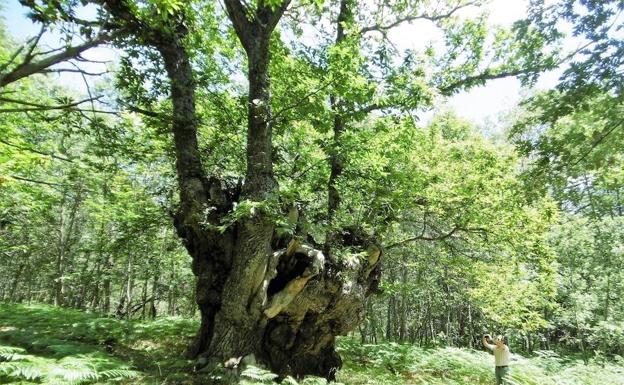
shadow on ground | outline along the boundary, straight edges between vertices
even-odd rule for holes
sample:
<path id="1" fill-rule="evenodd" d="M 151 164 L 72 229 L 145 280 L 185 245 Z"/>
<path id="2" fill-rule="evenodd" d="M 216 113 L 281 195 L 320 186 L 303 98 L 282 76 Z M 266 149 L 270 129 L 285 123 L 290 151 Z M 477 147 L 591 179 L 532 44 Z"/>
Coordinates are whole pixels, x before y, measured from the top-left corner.
<path id="1" fill-rule="evenodd" d="M 0 304 L 0 383 L 77 384 L 98 383 L 169 384 L 194 383 L 199 380 L 192 372 L 192 362 L 180 358 L 197 326 L 194 322 L 186 319 L 169 317 L 147 322 L 117 320 L 74 310 L 41 305 Z"/>

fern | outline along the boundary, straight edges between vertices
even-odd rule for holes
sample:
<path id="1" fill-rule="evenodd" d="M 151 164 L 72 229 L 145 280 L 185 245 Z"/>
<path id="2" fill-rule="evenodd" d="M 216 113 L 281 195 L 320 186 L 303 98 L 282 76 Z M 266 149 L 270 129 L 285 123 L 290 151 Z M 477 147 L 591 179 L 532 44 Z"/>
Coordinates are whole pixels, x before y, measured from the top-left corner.
<path id="1" fill-rule="evenodd" d="M 100 354 L 78 355 L 69 355 L 59 359 L 45 358 L 27 354 L 25 349 L 7 346 L 0 346 L 0 357 L 4 362 L 0 362 L 0 377 L 16 382 L 31 381 L 42 382 L 49 385 L 68 385 L 89 384 L 99 382 L 110 382 L 126 380 L 138 377 L 140 373 L 107 356 Z M 56 354 L 83 351 L 83 347 L 75 345 L 64 346 L 58 345 L 50 350 Z"/>
<path id="2" fill-rule="evenodd" d="M 0 345 L 0 362 L 7 361 L 15 361 L 22 360 L 26 358 L 26 352 L 23 348 L 8 346 L 4 346 Z"/>
<path id="3" fill-rule="evenodd" d="M 253 380 L 253 382 L 246 382 L 247 384 L 262 383 L 269 383 L 278 377 L 278 375 L 267 370 L 253 366 L 248 366 L 241 374 L 241 376 Z"/>
<path id="4" fill-rule="evenodd" d="M 299 385 L 299 384 L 293 377 L 289 376 L 288 376 L 280 383 L 287 385 Z"/>
<path id="5" fill-rule="evenodd" d="M 140 374 L 140 372 L 126 368 L 116 368 L 118 369 L 113 369 L 102 371 L 98 373 L 101 378 L 106 380 L 115 381 L 119 381 L 138 377 Z"/>
<path id="6" fill-rule="evenodd" d="M 241 374 L 242 379 L 239 383 L 239 385 L 250 385 L 273 384 L 275 379 L 276 379 L 280 376 L 267 370 L 253 366 L 248 366 Z M 307 377 L 301 382 L 299 382 L 291 376 L 286 376 L 281 382 L 281 384 L 290 385 L 326 385 L 329 383 L 325 379 L 317 377 Z M 336 383 L 336 385 L 341 385 L 340 383 Z"/>
<path id="7" fill-rule="evenodd" d="M 57 366 L 52 369 L 48 374 L 47 378 L 54 380 L 61 380 L 73 384 L 77 384 L 89 382 L 96 382 L 98 379 L 98 374 L 94 369 L 87 366 Z"/>
<path id="8" fill-rule="evenodd" d="M 41 367 L 36 363 L 25 361 L 21 362 L 12 362 L 0 364 L 0 373 L 10 378 L 29 380 L 37 380 L 43 378 L 43 372 Z"/>
<path id="9" fill-rule="evenodd" d="M 301 383 L 301 385 L 328 385 L 328 381 L 326 379 L 318 377 L 306 377 Z M 333 383 L 336 385 L 342 385 L 339 383 Z"/>

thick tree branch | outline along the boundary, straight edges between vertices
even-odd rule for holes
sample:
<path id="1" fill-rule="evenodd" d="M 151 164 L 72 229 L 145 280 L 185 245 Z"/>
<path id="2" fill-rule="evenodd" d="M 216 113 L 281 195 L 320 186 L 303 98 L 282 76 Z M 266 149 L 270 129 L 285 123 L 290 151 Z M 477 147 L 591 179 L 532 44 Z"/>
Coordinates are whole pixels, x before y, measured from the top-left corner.
<path id="1" fill-rule="evenodd" d="M 228 15 L 239 38 L 245 49 L 247 50 L 250 45 L 253 38 L 253 27 L 248 18 L 249 11 L 246 6 L 242 4 L 240 0 L 224 0 L 224 1 Z"/>
<path id="2" fill-rule="evenodd" d="M 270 7 L 266 5 L 262 1 L 262 7 L 258 11 L 259 20 L 264 23 L 265 23 L 264 28 L 269 35 L 270 35 L 277 25 L 277 24 L 290 4 L 291 0 L 283 0 L 281 4 L 274 8 Z"/>
<path id="3" fill-rule="evenodd" d="M 133 112 L 150 117 L 163 119 L 165 118 L 170 119 L 170 117 L 168 117 L 162 114 L 136 106 L 125 104 L 124 105 L 129 111 Z"/>
<path id="4" fill-rule="evenodd" d="M 330 173 L 327 184 L 327 220 L 330 225 L 327 229 L 331 229 L 331 225 L 340 207 L 341 201 L 341 197 L 337 187 L 338 181 L 344 170 L 345 158 L 341 148 L 342 135 L 346 129 L 346 123 L 340 107 L 342 103 L 341 99 L 338 95 L 330 94 L 330 103 L 333 116 L 333 135 L 328 157 L 330 168 Z M 345 25 L 353 20 L 353 8 L 356 3 L 352 0 L 341 0 L 337 23 L 335 44 L 340 45 L 346 38 Z M 324 247 L 324 252 L 330 260 L 332 257 L 332 248 L 336 246 L 340 241 L 340 237 L 335 230 L 328 230 L 326 234 L 326 239 Z"/>
<path id="5" fill-rule="evenodd" d="M 54 65 L 76 57 L 81 53 L 89 49 L 109 41 L 114 37 L 114 34 L 103 34 L 93 39 L 79 45 L 69 47 L 58 53 L 47 57 L 36 62 L 32 62 L 33 55 L 27 54 L 23 62 L 7 73 L 0 76 L 0 88 L 23 78 L 43 71 Z"/>
<path id="6" fill-rule="evenodd" d="M 26 151 L 49 157 L 67 162 L 73 162 L 73 160 L 71 159 L 50 153 L 38 150 L 30 147 L 26 147 L 14 144 L 10 142 L 3 139 L 0 139 L 0 143 L 1 143 L 10 147 L 16 148 L 20 150 Z"/>
<path id="7" fill-rule="evenodd" d="M 279 121 L 280 117 L 288 111 L 296 108 L 301 106 L 307 102 L 310 97 L 317 95 L 326 89 L 335 81 L 331 80 L 321 85 L 319 88 L 318 88 L 309 92 L 294 103 L 281 109 L 272 115 L 272 121 Z"/>
<path id="8" fill-rule="evenodd" d="M 123 0 L 98 0 L 107 8 L 112 15 L 122 21 L 132 34 L 159 51 L 165 63 L 165 67 L 171 83 L 171 98 L 173 105 L 173 132 L 176 151 L 176 159 L 182 204 L 187 209 L 205 201 L 207 197 L 206 177 L 203 170 L 199 153 L 197 137 L 197 119 L 195 109 L 195 87 L 190 60 L 182 42 L 187 32 L 181 20 L 172 20 L 171 25 L 165 26 L 149 26 L 139 20 Z M 148 113 L 144 109 L 140 113 Z"/>
<path id="9" fill-rule="evenodd" d="M 29 178 L 22 177 L 14 175 L 8 175 L 13 179 L 31 183 L 47 185 L 47 186 L 56 187 L 62 187 L 65 185 L 64 184 L 52 182 L 48 182 Z"/>
<path id="10" fill-rule="evenodd" d="M 364 114 L 369 113 L 373 111 L 382 110 L 386 108 L 389 108 L 389 106 L 385 106 L 381 104 L 375 103 L 373 103 L 368 105 L 354 111 L 348 113 L 349 116 L 352 116 L 360 114 Z"/>
<path id="11" fill-rule="evenodd" d="M 424 235 L 424 229 L 419 235 L 398 241 L 383 248 L 386 250 L 392 249 L 412 242 L 419 241 L 441 241 L 453 237 L 457 233 L 461 231 L 469 233 L 487 233 L 487 230 L 483 228 L 466 228 L 459 226 L 454 226 L 452 229 L 445 233 L 433 236 Z"/>
<path id="12" fill-rule="evenodd" d="M 31 102 L 23 101 L 15 99 L 3 97 L 0 97 L 0 102 L 4 102 L 17 104 L 27 106 L 23 108 L 10 108 L 0 109 L 0 113 L 26 112 L 31 111 L 38 111 L 61 110 L 82 110 L 75 108 L 83 103 L 92 102 L 99 99 L 103 97 L 101 96 L 93 98 L 89 98 L 70 103 L 59 105 L 47 105 Z M 96 112 L 107 113 L 116 113 L 111 111 L 103 111 L 95 110 Z"/>
<path id="13" fill-rule="evenodd" d="M 239 0 L 224 0 L 228 15 L 241 42 L 248 54 L 254 50 L 254 45 L 261 42 L 267 42 L 272 32 L 290 3 L 290 0 L 284 0 L 278 7 L 271 7 L 267 5 L 262 1 L 258 2 L 257 8 L 254 12 Z"/>
<path id="14" fill-rule="evenodd" d="M 508 77 L 517 76 L 541 70 L 541 67 L 531 67 L 529 68 L 521 68 L 512 70 L 496 72 L 491 69 L 487 69 L 483 72 L 481 74 L 469 76 L 439 88 L 440 94 L 447 96 L 452 94 L 461 88 L 466 87 L 489 80 L 501 79 Z"/>
<path id="15" fill-rule="evenodd" d="M 109 71 L 97 72 L 89 72 L 81 69 L 71 68 L 60 68 L 56 69 L 45 69 L 38 72 L 43 74 L 54 73 L 77 73 L 86 76 L 95 76 L 95 77 L 104 75 L 109 73 Z"/>
<path id="16" fill-rule="evenodd" d="M 432 14 L 410 15 L 398 18 L 385 24 L 376 24 L 360 29 L 359 33 L 363 35 L 369 32 L 378 32 L 385 34 L 390 30 L 404 23 L 409 23 L 418 20 L 427 20 L 433 22 L 435 22 L 446 19 L 454 15 L 458 11 L 464 8 L 479 4 L 479 1 L 472 1 L 462 4 L 460 3 L 443 14 Z"/>
<path id="17" fill-rule="evenodd" d="M 616 130 L 616 129 L 624 124 L 624 119 L 620 119 L 607 127 L 601 133 L 598 138 L 592 141 L 590 148 L 581 155 L 575 162 L 571 164 L 571 167 L 574 167 L 586 158 L 604 139 Z"/>

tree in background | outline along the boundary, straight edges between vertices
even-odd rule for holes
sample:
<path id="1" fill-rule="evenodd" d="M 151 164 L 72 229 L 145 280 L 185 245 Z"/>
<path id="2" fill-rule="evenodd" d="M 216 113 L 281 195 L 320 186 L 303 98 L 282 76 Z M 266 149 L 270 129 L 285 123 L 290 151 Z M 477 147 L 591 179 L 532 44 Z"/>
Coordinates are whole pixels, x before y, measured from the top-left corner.
<path id="1" fill-rule="evenodd" d="M 5 98 L 0 119 L 2 123 L 1 155 L 2 185 L 1 191 L 3 276 L 11 277 L 1 281 L 0 290 L 2 299 L 52 302 L 58 305 L 116 313 L 121 317 L 156 315 L 156 303 L 168 300 L 171 305 L 162 309 L 170 314 L 192 313 L 193 305 L 188 303 L 189 283 L 184 275 L 177 277 L 175 271 L 183 273 L 186 259 L 171 230 L 166 215 L 171 203 L 172 190 L 165 181 L 171 178 L 172 170 L 157 142 L 149 137 L 150 133 L 138 127 L 128 116 L 113 119 L 76 106 L 74 95 L 54 82 L 45 83 L 26 78 L 10 91 L 11 98 Z M 126 147 L 115 144 L 122 135 L 133 153 L 147 152 L 148 158 L 133 157 Z"/>
<path id="2" fill-rule="evenodd" d="M 551 230 L 550 241 L 559 265 L 558 296 L 559 309 L 551 315 L 551 325 L 545 336 L 546 340 L 564 341 L 572 350 L 582 350 L 586 361 L 591 351 L 608 354 L 622 354 L 622 333 L 621 316 L 613 305 L 621 300 L 621 236 L 623 175 L 622 92 L 622 41 L 621 37 L 623 4 L 617 1 L 583 2 L 564 0 L 546 7 L 538 2 L 532 4 L 529 15 L 531 23 L 553 39 L 557 39 L 569 30 L 580 46 L 568 55 L 568 64 L 554 89 L 538 93 L 525 101 L 519 118 L 510 131 L 510 139 L 528 160 L 524 178 L 529 190 L 538 192 L 549 191 L 565 214 L 561 216 L 560 223 Z"/>

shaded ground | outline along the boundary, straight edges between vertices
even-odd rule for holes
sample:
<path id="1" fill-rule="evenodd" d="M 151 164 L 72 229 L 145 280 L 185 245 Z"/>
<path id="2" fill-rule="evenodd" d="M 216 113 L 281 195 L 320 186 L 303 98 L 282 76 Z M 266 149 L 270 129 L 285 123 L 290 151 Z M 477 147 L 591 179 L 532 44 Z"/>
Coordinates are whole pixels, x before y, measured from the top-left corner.
<path id="1" fill-rule="evenodd" d="M 35 383 L 100 383 L 115 382 L 157 384 L 180 383 L 193 383 L 196 376 L 192 375 L 192 362 L 180 358 L 197 326 L 195 322 L 179 318 L 161 318 L 150 322 L 124 321 L 100 317 L 73 310 L 41 305 L 30 305 L 0 304 L 0 362 L 0 383 L 14 382 L 19 379 Z"/>
<path id="2" fill-rule="evenodd" d="M 187 319 L 166 317 L 151 321 L 121 321 L 72 310 L 42 305 L 0 304 L 0 384 L 99 384 L 110 383 L 155 385 L 178 384 L 222 384 L 216 375 L 193 373 L 192 362 L 180 358 L 197 327 L 196 322 Z M 339 351 L 344 361 L 344 368 L 338 374 L 338 382 L 350 385 L 420 384 L 439 385 L 489 385 L 494 383 L 492 368 L 492 356 L 485 352 L 453 348 L 442 348 L 427 350 L 412 346 L 395 344 L 363 345 L 350 337 L 339 340 Z M 551 352 L 543 352 L 539 356 L 528 359 L 514 354 L 512 365 L 512 378 L 514 384 L 533 385 L 624 385 L 624 360 L 591 363 L 586 365 L 579 361 L 562 358 Z M 241 384 L 271 383 L 272 374 L 257 368 L 250 368 Z M 310 378 L 298 384 L 325 384 L 324 379 Z M 288 379 L 282 383 L 297 385 L 296 381 Z"/>

